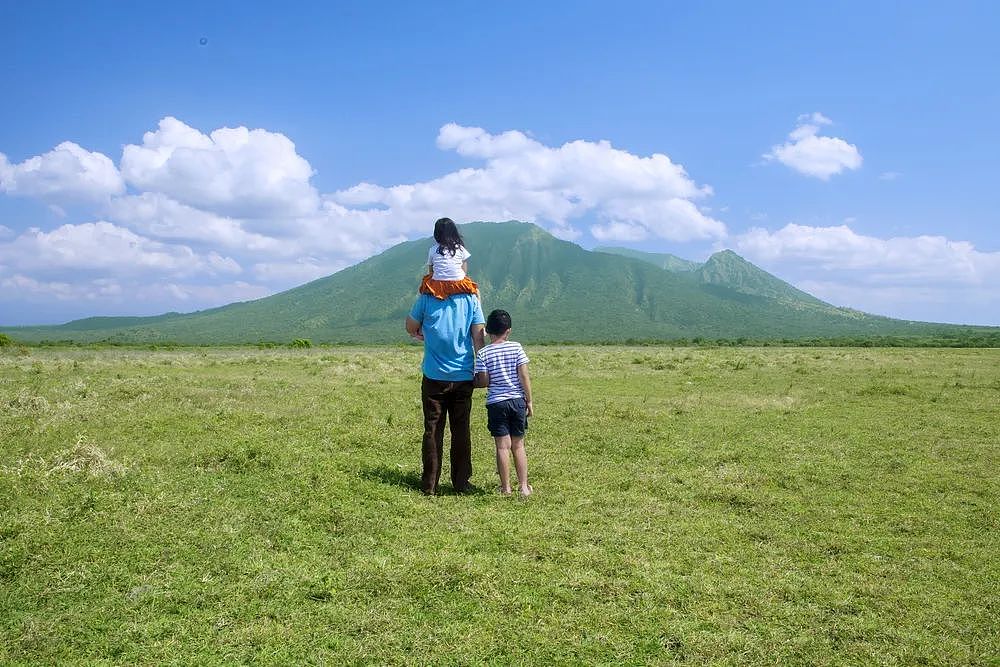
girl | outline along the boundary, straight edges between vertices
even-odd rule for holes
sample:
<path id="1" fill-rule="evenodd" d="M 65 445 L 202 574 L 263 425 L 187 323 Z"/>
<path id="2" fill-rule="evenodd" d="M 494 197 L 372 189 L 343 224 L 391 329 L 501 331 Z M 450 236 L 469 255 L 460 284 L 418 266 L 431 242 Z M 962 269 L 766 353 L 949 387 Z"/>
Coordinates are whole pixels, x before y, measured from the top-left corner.
<path id="1" fill-rule="evenodd" d="M 436 221 L 433 235 L 435 242 L 428 251 L 428 274 L 422 278 L 419 292 L 443 300 L 454 294 L 465 293 L 478 295 L 478 285 L 466 275 L 467 260 L 471 255 L 464 246 L 463 240 L 455 223 L 450 218 L 442 218 Z"/>

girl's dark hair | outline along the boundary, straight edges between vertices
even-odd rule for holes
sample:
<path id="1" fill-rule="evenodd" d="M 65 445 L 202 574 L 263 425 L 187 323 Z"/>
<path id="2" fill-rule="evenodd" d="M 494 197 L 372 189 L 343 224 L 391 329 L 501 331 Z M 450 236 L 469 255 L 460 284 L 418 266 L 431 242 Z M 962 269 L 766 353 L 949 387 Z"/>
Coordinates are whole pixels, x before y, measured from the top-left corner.
<path id="1" fill-rule="evenodd" d="M 433 238 L 438 244 L 438 253 L 444 255 L 446 249 L 454 256 L 459 246 L 464 246 L 464 241 L 454 221 L 449 218 L 440 218 L 435 223 Z"/>
<path id="2" fill-rule="evenodd" d="M 491 312 L 487 319 L 485 328 L 487 333 L 495 335 L 501 335 L 505 332 L 510 329 L 512 324 L 510 316 L 507 311 L 496 309 Z"/>

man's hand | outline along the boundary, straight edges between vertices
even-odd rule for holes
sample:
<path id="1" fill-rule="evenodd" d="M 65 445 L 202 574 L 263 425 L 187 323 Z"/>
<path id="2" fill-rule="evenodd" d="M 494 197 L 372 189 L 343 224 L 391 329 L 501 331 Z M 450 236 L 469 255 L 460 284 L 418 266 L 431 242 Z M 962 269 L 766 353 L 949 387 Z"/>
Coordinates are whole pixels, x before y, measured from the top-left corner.
<path id="1" fill-rule="evenodd" d="M 485 388 L 489 386 L 489 377 L 488 372 L 480 372 L 474 374 L 473 381 L 473 388 Z"/>
<path id="2" fill-rule="evenodd" d="M 407 316 L 405 320 L 405 330 L 413 339 L 420 341 L 424 340 L 421 323 L 409 316 Z"/>

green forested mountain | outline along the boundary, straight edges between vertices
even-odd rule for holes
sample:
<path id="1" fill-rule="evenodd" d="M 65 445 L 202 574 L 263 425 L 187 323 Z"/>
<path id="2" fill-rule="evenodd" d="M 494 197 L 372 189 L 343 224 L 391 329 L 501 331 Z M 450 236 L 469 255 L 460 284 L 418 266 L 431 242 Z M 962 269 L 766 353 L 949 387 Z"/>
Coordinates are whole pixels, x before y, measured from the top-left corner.
<path id="1" fill-rule="evenodd" d="M 800 303 L 823 307 L 830 307 L 826 303 L 796 288 L 754 265 L 730 250 L 725 250 L 714 254 L 694 272 L 701 283 L 733 289 L 742 293 L 778 299 L 790 305 Z"/>
<path id="2" fill-rule="evenodd" d="M 702 265 L 680 271 L 665 269 L 647 260 L 588 250 L 554 237 L 535 225 L 517 222 L 467 224 L 461 228 L 471 253 L 470 274 L 480 285 L 485 310 L 501 307 L 511 312 L 518 340 L 574 342 L 735 338 L 769 339 L 780 338 L 955 335 L 964 331 L 1000 332 L 996 329 L 899 321 L 832 306 L 792 287 L 727 250 L 714 255 Z M 13 338 L 26 341 L 47 340 L 204 343 L 285 342 L 301 337 L 316 342 L 404 342 L 403 320 L 413 302 L 430 240 L 405 242 L 338 273 L 266 298 L 188 314 L 173 313 L 147 318 L 88 318 L 60 326 L 4 329 Z"/>
<path id="3" fill-rule="evenodd" d="M 794 287 L 747 261 L 732 251 L 726 250 L 714 254 L 704 263 L 688 261 L 668 253 L 650 253 L 619 247 L 597 247 L 593 251 L 612 254 L 642 260 L 671 272 L 691 272 L 702 284 L 726 287 L 743 293 L 785 300 L 789 302 L 802 301 L 820 305 L 827 305 L 818 299 Z"/>

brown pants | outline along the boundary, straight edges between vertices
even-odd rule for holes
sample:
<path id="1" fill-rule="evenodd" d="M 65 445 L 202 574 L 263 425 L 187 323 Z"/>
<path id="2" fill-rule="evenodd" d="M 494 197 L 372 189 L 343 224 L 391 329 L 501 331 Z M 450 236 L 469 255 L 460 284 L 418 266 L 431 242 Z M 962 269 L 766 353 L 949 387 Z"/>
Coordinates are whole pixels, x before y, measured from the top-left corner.
<path id="1" fill-rule="evenodd" d="M 451 441 L 450 454 L 451 481 L 456 490 L 463 491 L 468 487 L 472 473 L 470 419 L 472 403 L 473 386 L 471 381 L 457 382 L 438 381 L 424 376 L 421 389 L 425 431 L 422 446 L 422 465 L 421 489 L 425 493 L 436 494 L 441 472 L 445 423 L 450 420 Z"/>

